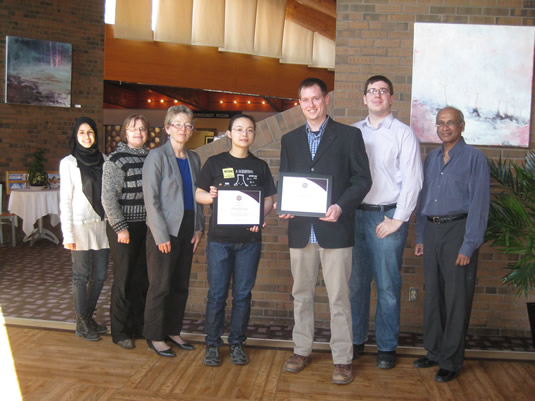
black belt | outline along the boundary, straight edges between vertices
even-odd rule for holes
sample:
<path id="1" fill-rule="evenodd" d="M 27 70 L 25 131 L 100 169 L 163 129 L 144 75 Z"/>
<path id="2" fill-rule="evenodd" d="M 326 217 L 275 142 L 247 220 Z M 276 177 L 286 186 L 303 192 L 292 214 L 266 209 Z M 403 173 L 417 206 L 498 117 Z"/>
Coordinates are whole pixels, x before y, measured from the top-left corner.
<path id="1" fill-rule="evenodd" d="M 387 211 L 396 208 L 397 204 L 381 205 L 362 204 L 358 206 L 358 210 L 359 209 L 367 211 L 379 211 L 377 212 L 383 211 Z"/>
<path id="2" fill-rule="evenodd" d="M 467 217 L 467 213 L 462 213 L 464 214 L 460 214 L 445 216 L 426 216 L 428 221 L 432 222 L 436 224 L 442 224 L 464 219 Z"/>

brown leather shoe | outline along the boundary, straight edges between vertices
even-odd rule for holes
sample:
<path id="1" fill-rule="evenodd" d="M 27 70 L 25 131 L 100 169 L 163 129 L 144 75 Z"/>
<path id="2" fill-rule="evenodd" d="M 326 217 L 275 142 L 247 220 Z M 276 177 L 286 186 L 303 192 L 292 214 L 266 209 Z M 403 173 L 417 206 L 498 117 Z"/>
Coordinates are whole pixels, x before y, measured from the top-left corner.
<path id="1" fill-rule="evenodd" d="M 287 361 L 284 366 L 284 369 L 289 372 L 296 373 L 302 371 L 305 367 L 305 366 L 309 364 L 311 360 L 311 356 L 302 356 L 294 353 Z"/>
<path id="2" fill-rule="evenodd" d="M 332 378 L 333 383 L 338 384 L 348 384 L 353 381 L 352 366 L 351 364 L 335 364 L 333 373 Z"/>

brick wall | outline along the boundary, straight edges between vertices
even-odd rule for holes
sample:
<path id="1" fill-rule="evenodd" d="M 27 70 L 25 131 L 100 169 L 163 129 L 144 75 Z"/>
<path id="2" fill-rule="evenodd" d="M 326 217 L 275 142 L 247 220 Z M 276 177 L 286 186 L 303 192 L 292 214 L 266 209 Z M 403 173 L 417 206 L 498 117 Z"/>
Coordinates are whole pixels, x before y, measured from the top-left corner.
<path id="1" fill-rule="evenodd" d="M 384 74 L 393 81 L 396 93 L 393 108 L 394 115 L 408 124 L 410 120 L 413 35 L 415 22 L 455 23 L 530 26 L 535 25 L 535 2 L 518 0 L 385 0 L 377 1 L 355 0 L 337 0 L 337 29 L 334 116 L 340 122 L 351 123 L 363 119 L 368 112 L 362 102 L 363 84 L 368 77 L 375 74 Z M 485 245 L 481 248 L 478 272 L 478 280 L 474 302 L 470 331 L 482 334 L 513 334 L 526 335 L 529 327 L 524 299 L 512 295 L 510 288 L 502 286 L 501 279 L 506 274 L 504 267 L 507 263 L 507 258 Z M 402 330 L 420 330 L 422 325 L 423 295 L 423 272 L 421 260 L 413 256 L 415 232 L 412 224 L 403 260 Z M 521 159 L 525 154 L 525 149 L 480 147 L 488 157 Z M 419 301 L 411 303 L 407 302 L 409 286 L 419 289 Z M 422 145 L 422 152 L 424 156 L 437 145 Z M 532 128 L 530 149 L 535 149 L 535 141 Z M 530 298 L 535 301 L 535 294 Z"/>
<path id="2" fill-rule="evenodd" d="M 74 120 L 81 116 L 89 116 L 95 120 L 98 127 L 102 127 L 104 46 L 104 0 L 76 0 L 66 1 L 60 0 L 38 1 L 0 0 L 0 53 L 2 57 L 0 64 L 0 91 L 2 98 L 0 105 L 0 181 L 4 181 L 6 170 L 27 170 L 33 152 L 40 147 L 46 149 L 45 158 L 45 168 L 58 171 L 60 159 L 68 154 L 68 139 L 71 134 Z M 5 83 L 5 36 L 12 36 L 72 43 L 72 104 L 80 104 L 81 108 L 66 108 L 8 104 L 4 103 Z M 99 132 L 100 142 L 103 143 L 103 132 Z"/>

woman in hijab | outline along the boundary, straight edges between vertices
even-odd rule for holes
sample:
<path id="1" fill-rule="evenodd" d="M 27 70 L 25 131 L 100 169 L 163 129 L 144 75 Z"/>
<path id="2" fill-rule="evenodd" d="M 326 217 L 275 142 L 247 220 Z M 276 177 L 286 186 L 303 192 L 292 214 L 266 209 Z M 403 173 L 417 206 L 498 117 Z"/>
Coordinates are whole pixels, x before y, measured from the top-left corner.
<path id="1" fill-rule="evenodd" d="M 75 334 L 89 341 L 99 341 L 101 334 L 107 331 L 106 326 L 97 324 L 92 316 L 106 278 L 108 263 L 109 247 L 106 231 L 105 213 L 101 201 L 103 155 L 98 151 L 98 136 L 96 124 L 91 118 L 81 117 L 76 120 L 70 140 L 71 154 L 60 161 L 60 216 L 64 247 L 71 250 L 73 266 L 73 293 L 77 324 Z"/>

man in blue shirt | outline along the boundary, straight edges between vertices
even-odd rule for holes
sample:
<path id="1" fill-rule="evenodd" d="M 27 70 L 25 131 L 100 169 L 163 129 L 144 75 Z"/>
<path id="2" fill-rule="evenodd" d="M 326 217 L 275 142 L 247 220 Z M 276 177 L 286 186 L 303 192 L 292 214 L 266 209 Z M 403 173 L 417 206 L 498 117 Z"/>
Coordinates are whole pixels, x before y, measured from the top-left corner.
<path id="1" fill-rule="evenodd" d="M 483 242 L 488 218 L 490 187 L 488 161 L 481 151 L 465 143 L 461 135 L 465 127 L 464 117 L 461 111 L 452 107 L 446 107 L 438 112 L 436 121 L 437 133 L 443 144 L 428 155 L 424 165 L 424 181 L 417 212 L 417 244 L 415 248 L 415 255 L 424 257 L 425 298 L 424 303 L 424 344 L 427 354 L 413 363 L 419 369 L 440 365 L 434 380 L 440 382 L 449 382 L 459 374 L 464 360 L 464 341 L 469 322 L 476 276 L 478 249 Z"/>

